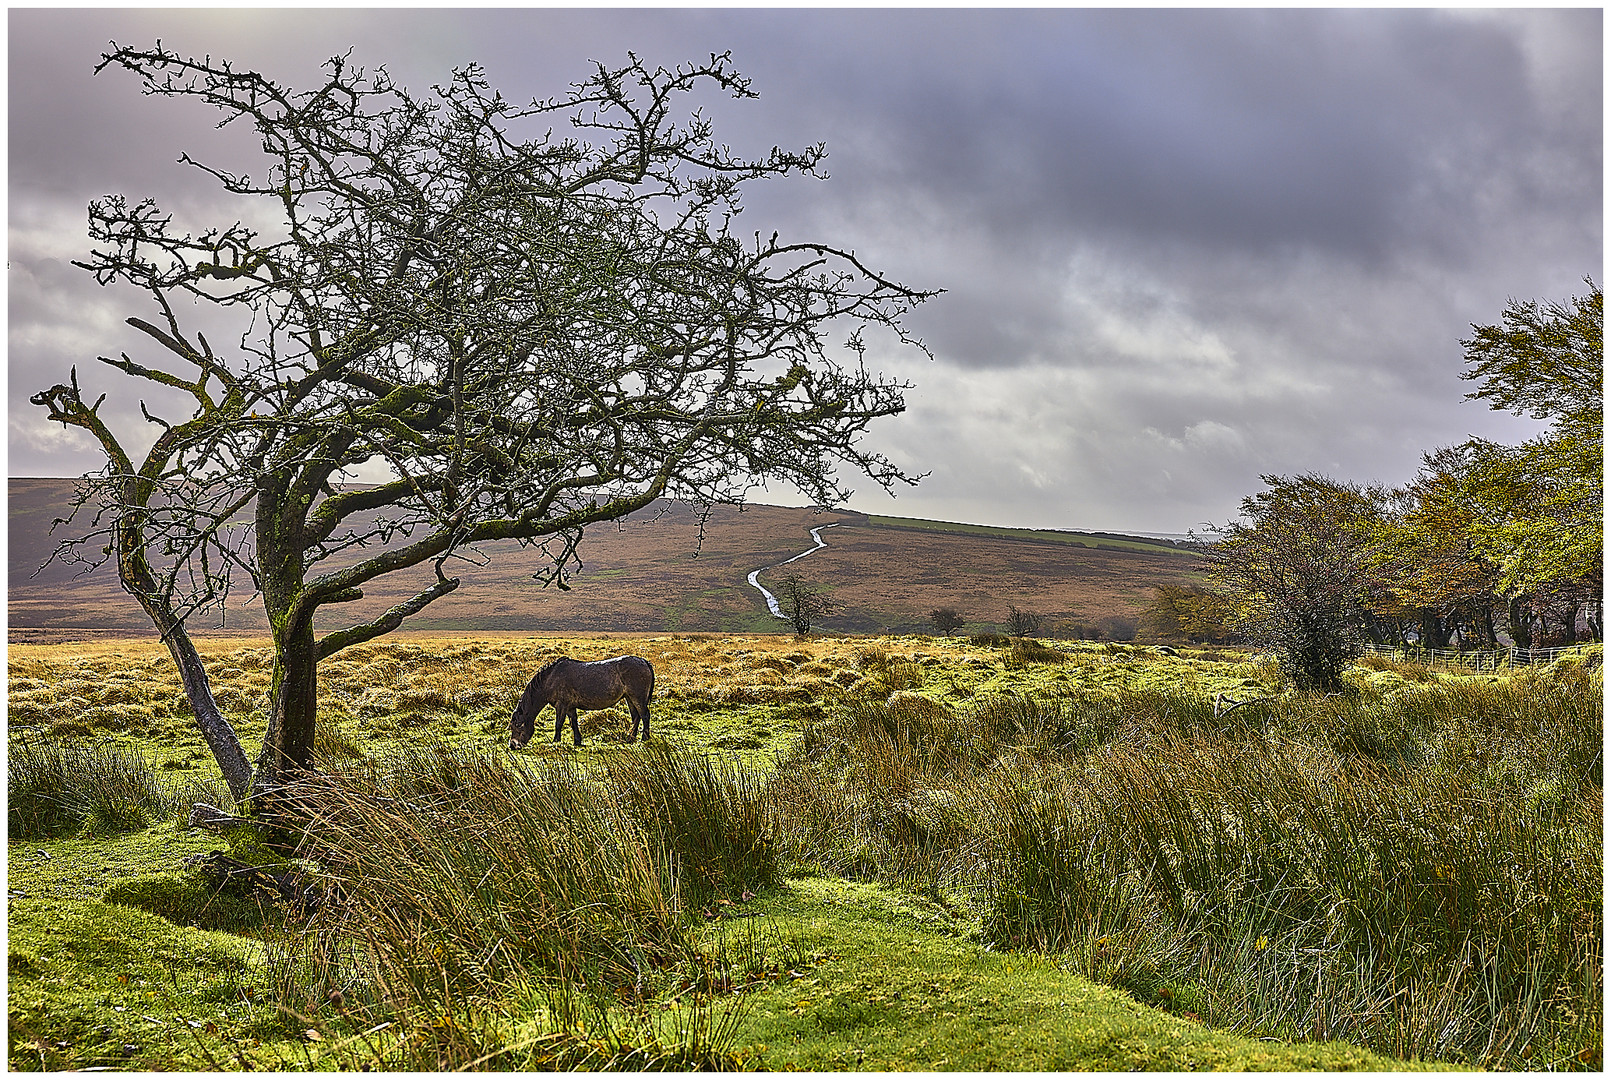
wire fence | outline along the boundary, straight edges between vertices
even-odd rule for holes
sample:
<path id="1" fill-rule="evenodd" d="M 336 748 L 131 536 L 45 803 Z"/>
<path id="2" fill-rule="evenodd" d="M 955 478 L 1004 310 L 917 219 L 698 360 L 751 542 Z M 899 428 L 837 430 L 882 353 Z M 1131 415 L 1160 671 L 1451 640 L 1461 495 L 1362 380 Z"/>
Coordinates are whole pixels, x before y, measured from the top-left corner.
<path id="1" fill-rule="evenodd" d="M 1492 671 L 1504 668 L 1551 662 L 1564 656 L 1583 652 L 1587 645 L 1532 649 L 1511 648 L 1507 649 L 1470 651 L 1453 649 L 1423 649 L 1414 647 L 1367 644 L 1362 647 L 1365 653 L 1407 661 L 1462 668 L 1475 671 Z"/>

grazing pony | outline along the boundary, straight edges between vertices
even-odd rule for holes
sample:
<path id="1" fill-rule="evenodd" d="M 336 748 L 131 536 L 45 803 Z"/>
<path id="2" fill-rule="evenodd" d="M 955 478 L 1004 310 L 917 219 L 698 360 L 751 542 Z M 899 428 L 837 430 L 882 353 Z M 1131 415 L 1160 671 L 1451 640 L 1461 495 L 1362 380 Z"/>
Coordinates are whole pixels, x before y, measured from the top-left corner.
<path id="1" fill-rule="evenodd" d="M 626 698 L 633 720 L 629 741 L 637 736 L 640 724 L 644 741 L 649 738 L 649 702 L 654 682 L 653 668 L 648 660 L 636 656 L 622 656 L 588 663 L 562 657 L 547 664 L 533 677 L 512 714 L 510 749 L 522 748 L 533 736 L 536 716 L 546 705 L 553 704 L 556 713 L 555 742 L 560 741 L 565 717 L 569 717 L 575 745 L 583 744 L 578 719 L 578 709 L 595 710 L 609 707 Z"/>

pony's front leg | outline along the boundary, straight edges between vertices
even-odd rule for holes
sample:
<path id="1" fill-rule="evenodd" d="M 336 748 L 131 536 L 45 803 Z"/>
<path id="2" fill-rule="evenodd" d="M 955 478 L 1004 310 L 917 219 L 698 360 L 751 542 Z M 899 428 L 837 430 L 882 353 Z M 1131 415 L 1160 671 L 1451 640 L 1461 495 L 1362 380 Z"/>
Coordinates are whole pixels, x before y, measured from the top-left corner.
<path id="1" fill-rule="evenodd" d="M 580 731 L 577 707 L 573 706 L 568 710 L 569 714 L 571 726 L 573 733 L 574 745 L 578 746 L 582 745 L 583 741 Z"/>

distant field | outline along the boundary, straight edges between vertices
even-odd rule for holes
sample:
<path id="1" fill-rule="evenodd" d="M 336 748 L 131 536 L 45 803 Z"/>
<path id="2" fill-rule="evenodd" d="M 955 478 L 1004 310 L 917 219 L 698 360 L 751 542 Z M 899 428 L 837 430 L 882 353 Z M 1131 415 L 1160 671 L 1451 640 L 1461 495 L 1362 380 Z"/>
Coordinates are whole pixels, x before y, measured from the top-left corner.
<path id="1" fill-rule="evenodd" d="M 956 607 L 975 629 L 993 629 L 1005 620 L 1009 605 L 1043 614 L 1048 636 L 1108 617 L 1133 618 L 1149 603 L 1154 585 L 1190 580 L 1196 568 L 1193 554 L 1166 543 L 1103 535 L 957 525 L 906 518 L 762 505 L 713 508 L 705 521 L 683 504 L 664 502 L 621 521 L 589 528 L 580 550 L 582 565 L 567 592 L 541 586 L 532 576 L 546 564 L 539 549 L 506 543 L 485 546 L 482 558 L 449 569 L 464 585 L 407 623 L 412 630 L 592 633 L 649 632 L 775 633 L 781 625 L 745 578 L 751 571 L 779 563 L 811 547 L 809 529 L 837 522 L 823 537 L 829 546 L 788 567 L 831 594 L 840 610 L 823 628 L 846 633 L 912 632 L 928 629 L 928 613 L 939 607 Z M 103 631 L 112 635 L 151 634 L 147 619 L 109 571 L 55 564 L 36 574 L 55 546 L 50 525 L 70 511 L 71 479 L 12 479 L 9 483 L 9 615 L 12 641 L 45 641 Z M 373 617 L 431 579 L 429 568 L 371 583 L 364 599 L 334 612 L 343 620 Z M 262 634 L 268 629 L 260 608 L 244 590 L 221 621 L 216 611 L 192 620 L 193 629 L 207 633 Z"/>
<path id="2" fill-rule="evenodd" d="M 867 519 L 871 524 L 886 527 L 1047 543 L 1070 544 L 1088 548 L 1143 552 L 1149 554 L 1161 552 L 1195 558 L 1198 553 L 1186 546 L 1151 538 L 1103 533 L 1086 533 L 1064 530 L 1042 530 L 982 525 L 876 515 L 869 515 Z"/>

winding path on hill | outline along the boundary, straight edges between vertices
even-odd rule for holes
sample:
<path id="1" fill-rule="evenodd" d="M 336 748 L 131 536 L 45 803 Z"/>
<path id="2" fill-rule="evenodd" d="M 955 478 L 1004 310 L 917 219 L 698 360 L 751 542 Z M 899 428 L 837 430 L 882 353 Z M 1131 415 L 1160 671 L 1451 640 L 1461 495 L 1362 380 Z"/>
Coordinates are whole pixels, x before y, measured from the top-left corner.
<path id="1" fill-rule="evenodd" d="M 772 615 L 781 618 L 788 618 L 781 610 L 776 598 L 758 582 L 758 575 L 766 570 L 786 565 L 805 557 L 827 546 L 820 534 L 824 529 L 834 527 L 841 522 L 835 522 L 810 529 L 810 534 L 814 542 L 815 546 L 781 562 L 763 567 L 753 571 L 747 577 L 748 583 L 759 591 L 765 600 Z"/>

